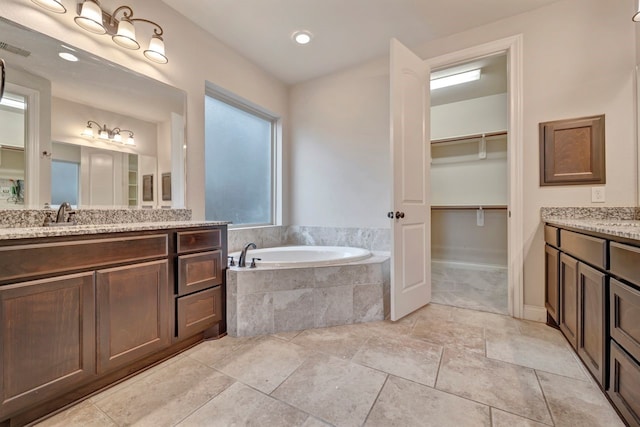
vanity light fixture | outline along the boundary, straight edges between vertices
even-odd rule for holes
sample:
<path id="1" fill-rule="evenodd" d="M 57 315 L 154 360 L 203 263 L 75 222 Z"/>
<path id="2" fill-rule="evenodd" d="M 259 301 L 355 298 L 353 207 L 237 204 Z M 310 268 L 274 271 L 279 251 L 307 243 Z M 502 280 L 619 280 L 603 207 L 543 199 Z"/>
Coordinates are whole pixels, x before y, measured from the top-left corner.
<path id="1" fill-rule="evenodd" d="M 469 71 L 455 74 L 438 78 L 431 79 L 430 84 L 430 89 L 433 90 L 451 86 L 473 81 L 479 80 L 481 76 L 481 69 L 477 69 Z"/>
<path id="2" fill-rule="evenodd" d="M 163 37 L 163 30 L 160 25 L 150 20 L 141 18 L 134 18 L 134 13 L 131 7 L 124 5 L 117 8 L 110 14 L 102 9 L 98 0 L 83 0 L 77 4 L 77 15 L 74 20 L 79 26 L 89 32 L 101 35 L 108 34 L 117 45 L 124 48 L 134 50 L 140 49 L 140 44 L 137 39 L 134 23 L 143 22 L 154 26 L 153 33 L 150 39 L 148 47 L 143 53 L 146 58 L 156 63 L 163 64 L 167 63 L 168 59 L 165 53 L 165 47 Z M 58 13 L 65 13 L 66 9 L 58 0 L 31 0 L 36 4 L 47 10 Z"/>
<path id="3" fill-rule="evenodd" d="M 120 143 L 124 145 L 135 146 L 134 134 L 131 130 L 123 129 L 117 127 L 113 129 L 109 129 L 106 124 L 102 125 L 92 120 L 89 120 L 86 127 L 81 134 L 82 136 L 95 139 L 96 137 L 94 133 L 93 125 L 96 125 L 98 130 L 98 134 L 97 138 L 110 142 Z M 126 132 L 130 134 L 124 142 L 121 133 Z"/>
<path id="4" fill-rule="evenodd" d="M 637 11 L 634 15 L 633 14 L 632 21 L 636 22 L 640 22 L 640 0 L 638 0 L 638 4 Z"/>
<path id="5" fill-rule="evenodd" d="M 59 0 L 31 0 L 36 4 L 42 7 L 47 10 L 56 13 L 63 14 L 67 11 L 65 7 Z"/>

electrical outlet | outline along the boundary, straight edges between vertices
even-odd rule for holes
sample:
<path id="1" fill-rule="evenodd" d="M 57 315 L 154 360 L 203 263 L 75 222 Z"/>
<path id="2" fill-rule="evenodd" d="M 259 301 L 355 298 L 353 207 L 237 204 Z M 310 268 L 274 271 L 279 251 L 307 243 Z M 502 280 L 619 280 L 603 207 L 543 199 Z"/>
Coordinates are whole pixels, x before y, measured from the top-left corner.
<path id="1" fill-rule="evenodd" d="M 605 187 L 592 187 L 592 202 L 599 203 L 604 203 L 605 201 Z"/>

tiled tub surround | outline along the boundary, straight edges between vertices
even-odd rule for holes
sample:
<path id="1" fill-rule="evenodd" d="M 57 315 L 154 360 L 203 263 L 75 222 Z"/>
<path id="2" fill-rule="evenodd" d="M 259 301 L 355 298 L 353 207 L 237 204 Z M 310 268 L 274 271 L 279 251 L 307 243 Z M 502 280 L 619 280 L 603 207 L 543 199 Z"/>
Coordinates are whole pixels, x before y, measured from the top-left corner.
<path id="1" fill-rule="evenodd" d="M 75 211 L 76 222 L 80 225 L 115 224 L 155 222 L 184 221 L 189 221 L 192 217 L 192 213 L 190 209 L 165 209 L 119 208 L 86 209 L 80 208 Z M 12 228 L 41 227 L 47 214 L 55 215 L 57 210 L 49 209 L 0 209 L 0 228 Z"/>
<path id="2" fill-rule="evenodd" d="M 390 229 L 384 228 L 327 227 L 313 226 L 268 226 L 264 227 L 229 229 L 229 252 L 240 251 L 247 242 L 254 242 L 259 248 L 296 245 L 319 246 L 346 246 L 363 248 L 373 251 L 390 251 Z"/>
<path id="3" fill-rule="evenodd" d="M 369 259 L 354 263 L 317 267 L 268 269 L 264 268 L 250 269 L 228 268 L 227 273 L 227 332 L 232 336 L 252 336 L 323 327 L 383 320 L 389 309 L 389 275 L 390 263 L 388 255 L 378 253 Z"/>

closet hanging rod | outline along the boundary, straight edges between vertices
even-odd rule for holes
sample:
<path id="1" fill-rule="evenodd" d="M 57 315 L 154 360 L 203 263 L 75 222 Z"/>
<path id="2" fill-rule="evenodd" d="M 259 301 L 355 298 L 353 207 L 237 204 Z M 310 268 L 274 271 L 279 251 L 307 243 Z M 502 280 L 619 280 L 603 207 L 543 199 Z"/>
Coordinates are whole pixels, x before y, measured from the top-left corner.
<path id="1" fill-rule="evenodd" d="M 432 205 L 430 210 L 476 210 L 480 209 L 487 210 L 507 210 L 507 205 L 449 205 L 451 206 L 443 205 Z"/>
<path id="2" fill-rule="evenodd" d="M 461 141 L 482 139 L 483 134 L 485 138 L 507 135 L 509 133 L 506 131 L 501 131 L 497 132 L 491 132 L 482 134 L 478 134 L 468 135 L 456 137 L 431 140 L 431 144 L 436 144 Z"/>

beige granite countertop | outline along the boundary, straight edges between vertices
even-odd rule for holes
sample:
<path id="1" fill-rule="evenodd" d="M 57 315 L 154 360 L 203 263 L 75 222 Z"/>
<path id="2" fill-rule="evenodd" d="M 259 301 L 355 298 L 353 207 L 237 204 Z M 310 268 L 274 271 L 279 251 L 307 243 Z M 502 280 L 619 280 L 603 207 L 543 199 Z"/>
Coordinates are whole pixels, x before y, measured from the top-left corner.
<path id="1" fill-rule="evenodd" d="M 570 227 L 576 229 L 632 239 L 640 240 L 640 220 L 601 219 L 574 219 L 552 218 L 546 218 L 545 222 L 551 225 L 555 225 L 561 227 Z"/>
<path id="2" fill-rule="evenodd" d="M 60 236 L 88 235 L 105 233 L 124 232 L 151 230 L 163 230 L 168 229 L 218 225 L 228 225 L 228 221 L 191 221 L 184 221 L 148 222 L 87 225 L 40 227 L 8 228 L 0 228 L 0 240 L 19 239 Z"/>

